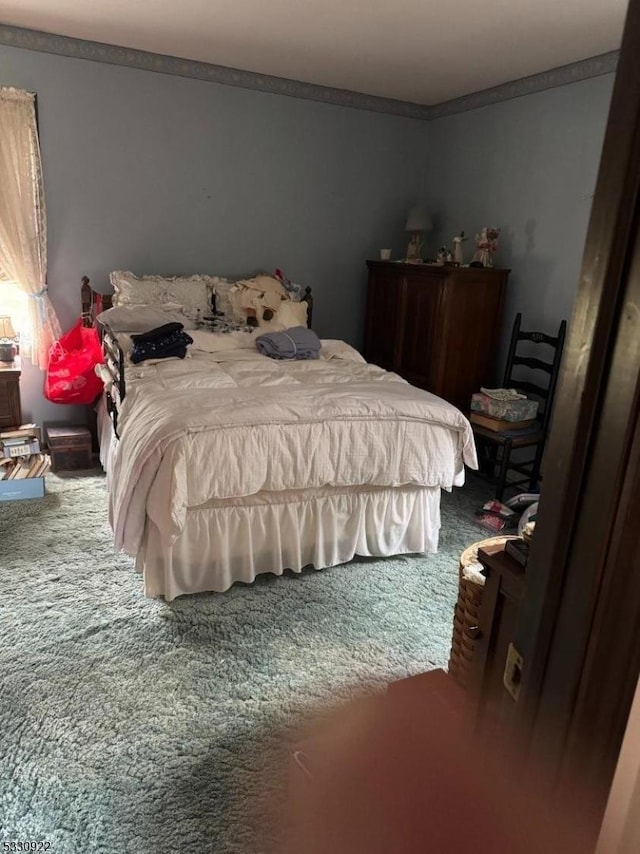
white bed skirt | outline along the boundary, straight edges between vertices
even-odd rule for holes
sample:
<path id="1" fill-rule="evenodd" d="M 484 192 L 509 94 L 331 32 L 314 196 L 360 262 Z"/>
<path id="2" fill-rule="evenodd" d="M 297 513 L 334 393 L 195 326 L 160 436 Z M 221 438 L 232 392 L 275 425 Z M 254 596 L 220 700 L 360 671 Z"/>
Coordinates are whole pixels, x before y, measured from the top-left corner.
<path id="1" fill-rule="evenodd" d="M 136 569 L 143 574 L 144 593 L 149 597 L 163 597 L 169 601 L 180 595 L 209 591 L 224 592 L 237 581 L 252 583 L 258 574 L 270 572 L 280 576 L 286 568 L 299 573 L 305 565 L 320 569 L 345 563 L 357 556 L 383 557 L 401 554 L 437 552 L 440 524 L 440 487 L 403 486 L 395 488 L 373 487 L 329 488 L 276 493 L 268 492 L 240 499 L 211 502 L 188 510 L 184 529 L 177 540 L 169 547 L 152 519 L 147 517 L 142 545 L 136 557 Z M 100 441 L 100 458 L 109 478 L 110 462 L 118 444 L 103 401 L 98 405 L 98 426 Z"/>
<path id="2" fill-rule="evenodd" d="M 136 558 L 136 568 L 143 573 L 145 595 L 170 600 L 182 594 L 208 591 L 222 592 L 238 581 L 251 583 L 258 574 L 270 572 L 280 576 L 286 568 L 299 572 L 303 567 L 311 565 L 319 569 L 347 562 L 355 556 L 386 556 L 410 553 L 432 553 L 437 551 L 440 522 L 440 487 L 412 487 L 336 490 L 330 489 L 289 493 L 265 493 L 222 506 L 212 503 L 188 511 L 184 530 L 171 548 L 163 547 L 161 534 L 152 521 L 147 519 L 142 547 Z"/>

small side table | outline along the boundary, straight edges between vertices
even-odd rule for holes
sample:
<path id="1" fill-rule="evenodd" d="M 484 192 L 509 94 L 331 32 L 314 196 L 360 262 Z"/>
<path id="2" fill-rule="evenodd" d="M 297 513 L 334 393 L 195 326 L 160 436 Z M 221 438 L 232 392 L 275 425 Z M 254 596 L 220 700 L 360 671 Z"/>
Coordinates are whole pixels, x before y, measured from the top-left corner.
<path id="1" fill-rule="evenodd" d="M 4 429 L 16 427 L 22 424 L 22 416 L 20 390 L 20 381 L 21 369 L 20 360 L 17 356 L 12 363 L 0 362 L 0 429 Z"/>

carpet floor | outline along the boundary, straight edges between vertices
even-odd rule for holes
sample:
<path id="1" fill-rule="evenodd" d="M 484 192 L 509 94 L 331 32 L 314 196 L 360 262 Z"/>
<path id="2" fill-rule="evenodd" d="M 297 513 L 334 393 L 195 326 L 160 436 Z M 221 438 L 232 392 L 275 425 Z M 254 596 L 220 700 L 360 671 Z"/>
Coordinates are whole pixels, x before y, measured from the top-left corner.
<path id="1" fill-rule="evenodd" d="M 52 854 L 181 851 L 249 854 L 271 850 L 275 831 L 272 807 L 282 795 L 287 753 L 299 724 L 312 709 L 345 700 L 363 690 L 380 690 L 388 681 L 447 664 L 460 551 L 488 534 L 473 523 L 473 512 L 488 488 L 472 485 L 443 496 L 439 555 L 357 560 L 346 566 L 281 577 L 261 576 L 253 586 L 237 585 L 226 593 L 183 597 L 170 604 L 145 598 L 130 558 L 114 554 L 107 519 L 104 477 L 94 473 L 48 477 L 46 498 L 0 505 L 0 841 L 48 841 Z"/>

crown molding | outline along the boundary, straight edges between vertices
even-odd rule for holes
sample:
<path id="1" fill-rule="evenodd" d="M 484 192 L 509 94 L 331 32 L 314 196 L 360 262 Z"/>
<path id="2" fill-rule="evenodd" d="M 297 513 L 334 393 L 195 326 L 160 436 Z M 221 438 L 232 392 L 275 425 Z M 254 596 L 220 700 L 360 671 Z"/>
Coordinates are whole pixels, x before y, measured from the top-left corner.
<path id="1" fill-rule="evenodd" d="M 206 81 L 268 93 L 311 100 L 328 104 L 422 120 L 431 120 L 482 107 L 613 72 L 616 68 L 619 51 L 614 51 L 523 78 L 431 106 L 391 99 L 213 64 L 18 27 L 0 24 L 0 44 L 72 58 L 94 61 Z"/>
<path id="2" fill-rule="evenodd" d="M 612 51 L 519 79 L 435 105 L 430 108 L 429 119 L 435 119 L 484 107 L 501 102 L 615 72 L 620 51 Z"/>
<path id="3" fill-rule="evenodd" d="M 39 31 L 0 24 L 0 44 L 72 58 L 83 59 L 190 78 L 258 91 L 322 102 L 333 105 L 420 119 L 428 118 L 429 106 L 371 95 L 197 61 Z"/>

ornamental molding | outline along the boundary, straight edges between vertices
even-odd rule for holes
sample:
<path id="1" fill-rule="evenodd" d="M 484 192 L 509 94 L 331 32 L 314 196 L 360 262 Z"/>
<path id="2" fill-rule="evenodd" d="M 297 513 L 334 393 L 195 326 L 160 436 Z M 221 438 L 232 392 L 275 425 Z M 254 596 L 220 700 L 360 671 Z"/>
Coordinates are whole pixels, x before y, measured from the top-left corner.
<path id="1" fill-rule="evenodd" d="M 614 72 L 616 68 L 619 52 L 613 51 L 431 106 L 371 95 L 192 60 L 12 26 L 0 24 L 0 44 L 72 58 L 94 61 L 195 79 L 257 91 L 315 101 L 337 106 L 352 108 L 422 120 L 436 119 Z"/>

